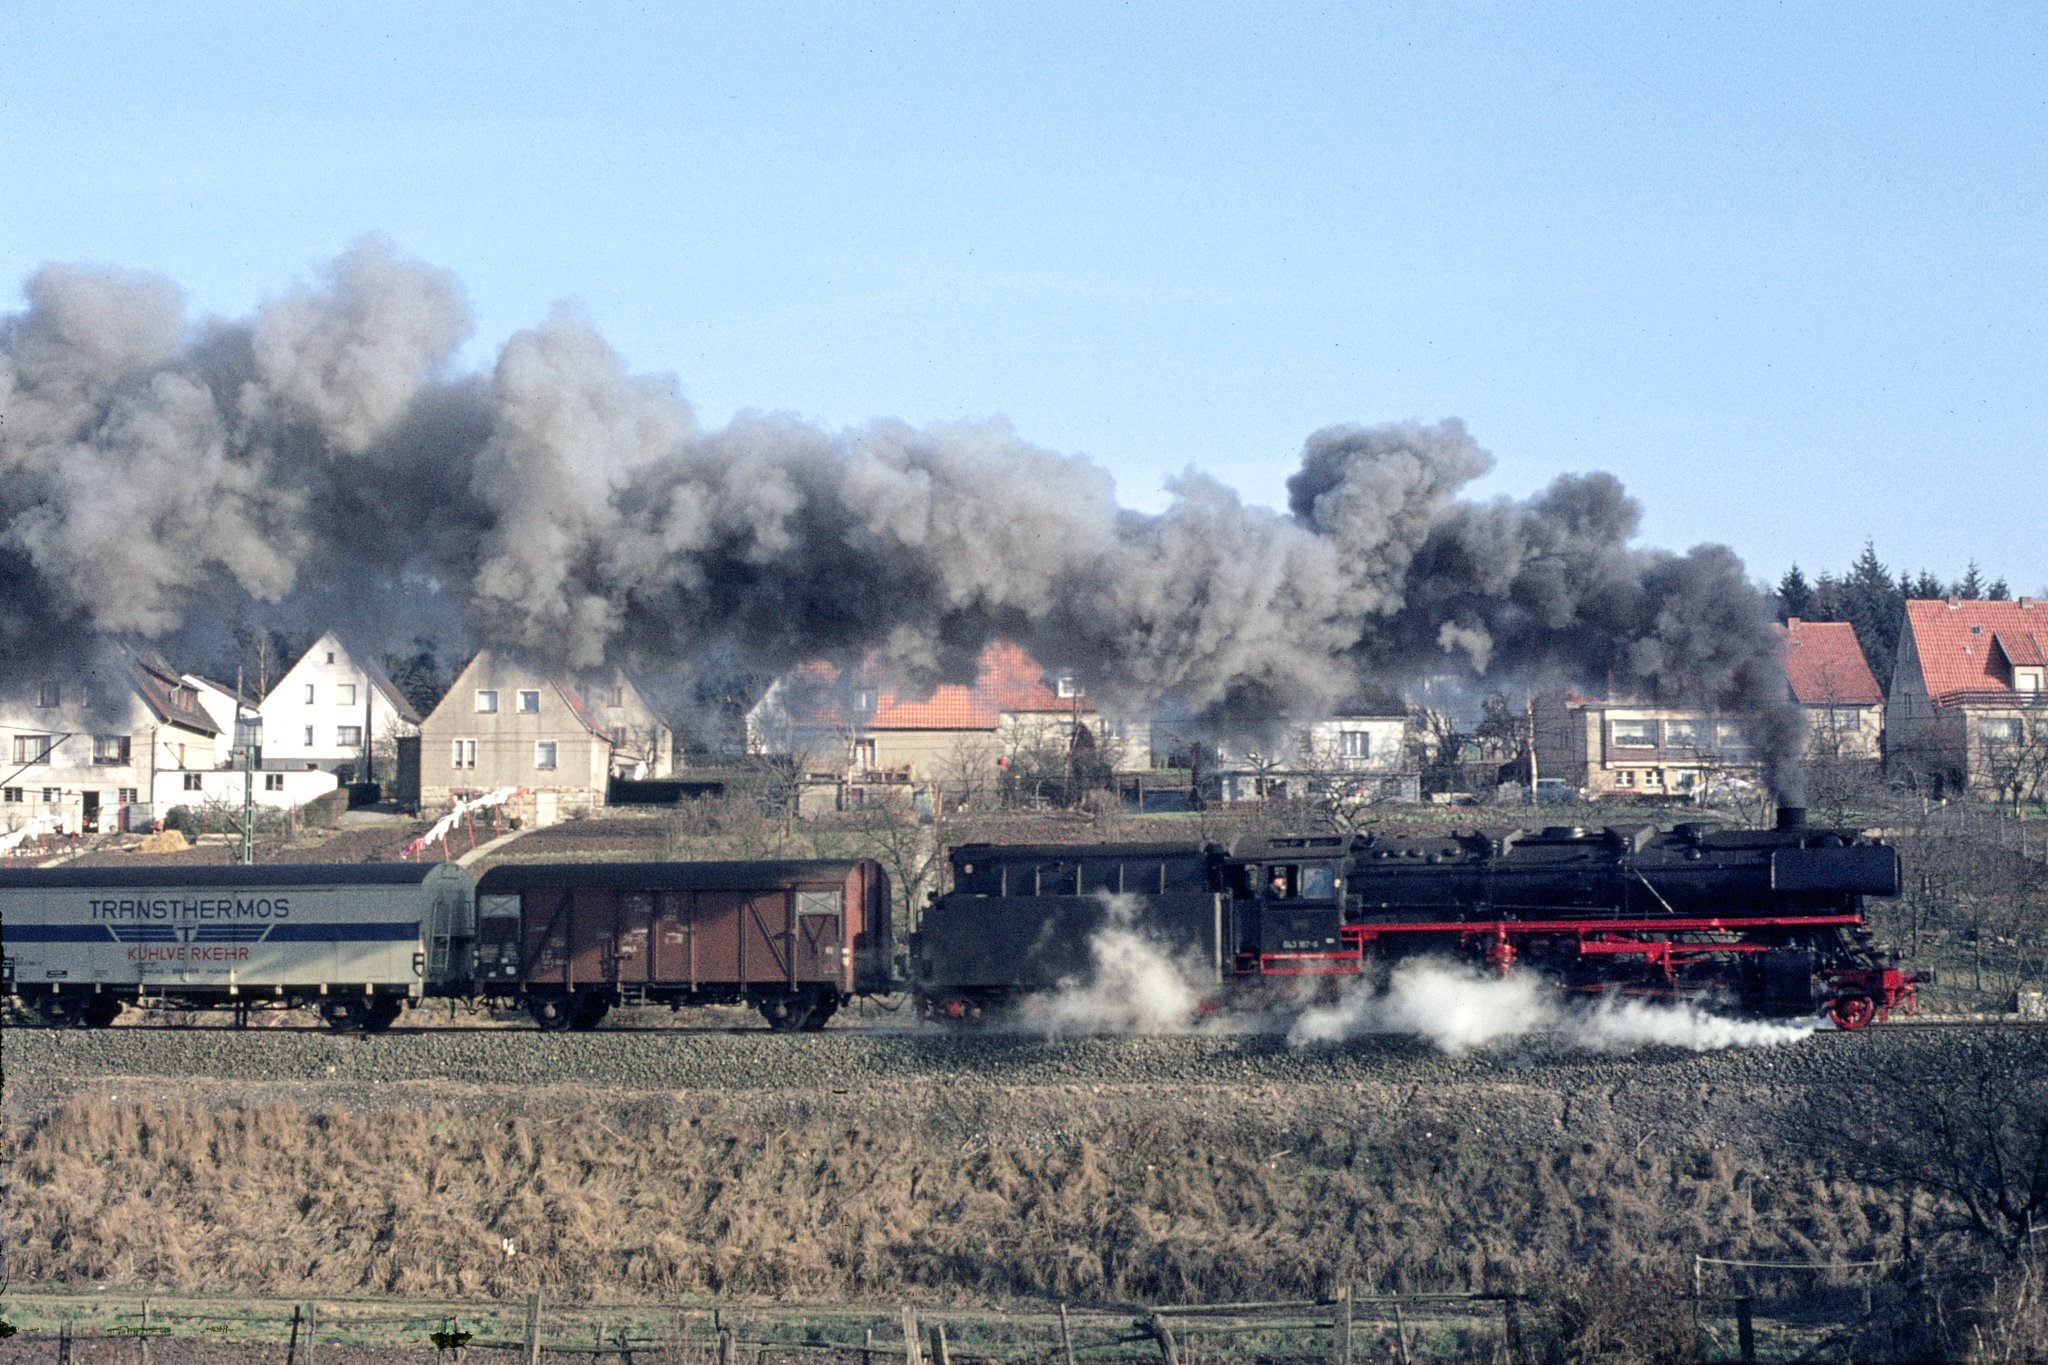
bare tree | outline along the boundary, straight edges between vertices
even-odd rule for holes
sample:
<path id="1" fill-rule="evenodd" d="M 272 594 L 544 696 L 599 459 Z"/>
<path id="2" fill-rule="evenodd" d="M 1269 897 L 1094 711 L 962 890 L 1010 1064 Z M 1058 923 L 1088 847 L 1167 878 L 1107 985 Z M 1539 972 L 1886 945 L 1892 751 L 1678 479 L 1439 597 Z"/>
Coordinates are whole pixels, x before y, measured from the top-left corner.
<path id="1" fill-rule="evenodd" d="M 2006 715 L 1978 718 L 1978 770 L 1982 775 L 1982 786 L 1989 788 L 1999 802 L 2009 802 L 2016 811 L 2027 801 L 2041 801 L 2048 776 L 2048 715 L 2037 709 L 2025 709 Z"/>
<path id="2" fill-rule="evenodd" d="M 1870 1183 L 1928 1197 L 1934 1219 L 1930 1232 L 1959 1235 L 1971 1246 L 1990 1249 L 2009 1263 L 2025 1258 L 2048 1223 L 2048 1041 L 2032 1030 L 1967 1034 L 1903 1053 L 1890 1067 L 1859 1070 L 1841 1101 L 1809 1120 L 1803 1136 L 1825 1159 L 1845 1161 Z"/>

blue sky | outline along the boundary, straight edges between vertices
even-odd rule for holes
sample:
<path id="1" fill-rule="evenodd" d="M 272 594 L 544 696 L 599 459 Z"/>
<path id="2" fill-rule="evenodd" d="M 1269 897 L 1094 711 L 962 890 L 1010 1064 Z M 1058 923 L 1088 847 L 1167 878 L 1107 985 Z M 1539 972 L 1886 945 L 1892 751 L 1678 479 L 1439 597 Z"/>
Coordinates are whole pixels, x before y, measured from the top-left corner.
<path id="1" fill-rule="evenodd" d="M 2022 592 L 2048 591 L 2048 476 L 2039 469 L 2048 368 L 2048 7 L 2036 5 L 829 5 L 185 4 L 161 7 L 15 0 L 0 9 L 0 276 L 14 310 L 21 280 L 45 260 L 106 262 L 170 275 L 201 310 L 240 315 L 371 230 L 463 279 L 478 317 L 472 362 L 572 299 L 636 369 L 673 373 L 707 425 L 747 408 L 788 410 L 837 426 L 890 414 L 918 422 L 1005 415 L 1030 440 L 1100 460 L 1132 506 L 1161 506 L 1165 479 L 1191 465 L 1276 505 L 1305 435 L 1328 423 L 1461 416 L 1500 464 L 1478 493 L 1526 495 L 1563 471 L 1613 470 L 1645 505 L 1646 544 L 1731 543 L 1758 577 L 1847 565 L 1869 536 L 1892 567 L 1955 576 L 1972 558 Z"/>

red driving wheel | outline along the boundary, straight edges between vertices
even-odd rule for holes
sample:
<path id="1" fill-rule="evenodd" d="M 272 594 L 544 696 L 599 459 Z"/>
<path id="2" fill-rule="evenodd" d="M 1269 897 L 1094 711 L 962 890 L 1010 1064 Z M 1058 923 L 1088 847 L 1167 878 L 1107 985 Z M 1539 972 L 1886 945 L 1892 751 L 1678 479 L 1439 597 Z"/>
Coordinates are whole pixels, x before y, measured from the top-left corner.
<path id="1" fill-rule="evenodd" d="M 1875 1016 L 1876 1008 L 1874 1001 L 1866 995 L 1845 995 L 1834 998 L 1829 1004 L 1829 1016 L 1839 1029 L 1854 1030 L 1862 1028 L 1869 1024 Z"/>

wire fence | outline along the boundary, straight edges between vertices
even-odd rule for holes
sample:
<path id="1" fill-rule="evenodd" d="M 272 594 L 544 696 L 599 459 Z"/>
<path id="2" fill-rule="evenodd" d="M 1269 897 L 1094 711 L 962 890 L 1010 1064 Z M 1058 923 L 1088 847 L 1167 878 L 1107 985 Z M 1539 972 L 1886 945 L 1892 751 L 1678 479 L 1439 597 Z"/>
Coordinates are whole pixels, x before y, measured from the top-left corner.
<path id="1" fill-rule="evenodd" d="M 510 1365 L 617 1361 L 630 1365 L 900 1365 L 1203 1365 L 1244 1360 L 1344 1365 L 1459 1360 L 1511 1364 L 1540 1358 L 1545 1328 L 1540 1299 L 1509 1294 L 1357 1294 L 1342 1289 L 1330 1299 L 1112 1308 L 1060 1305 L 1016 1311 L 788 1304 L 721 1306 L 556 1302 L 538 1294 L 521 1302 L 360 1297 L 305 1300 L 10 1291 L 0 1312 L 0 1365 L 32 1361 L 74 1365 L 193 1365 L 197 1362 L 333 1365 L 417 1361 Z M 1704 1360 L 1752 1362 L 1808 1360 L 1883 1307 L 1883 1262 L 1801 1265 L 1696 1259 L 1690 1304 Z M 1761 1273 L 1827 1280 L 1797 1292 L 1715 1277 Z"/>

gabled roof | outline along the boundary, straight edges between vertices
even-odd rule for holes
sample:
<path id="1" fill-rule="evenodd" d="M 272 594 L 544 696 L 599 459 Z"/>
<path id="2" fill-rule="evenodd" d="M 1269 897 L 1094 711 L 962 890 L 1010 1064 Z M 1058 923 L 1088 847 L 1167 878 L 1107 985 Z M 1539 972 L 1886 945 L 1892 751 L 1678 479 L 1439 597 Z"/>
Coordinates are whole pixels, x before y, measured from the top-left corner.
<path id="1" fill-rule="evenodd" d="M 554 675 L 527 669 L 515 660 L 500 657 L 486 648 L 477 652 L 458 669 L 436 712 L 451 703 L 472 671 L 481 665 L 488 668 L 500 663 L 509 666 L 518 682 L 551 688 L 559 695 L 572 719 L 600 741 L 611 742 L 612 733 L 579 686 Z M 619 687 L 635 686 L 621 672 L 616 679 Z"/>
<path id="2" fill-rule="evenodd" d="M 2048 637 L 2048 605 L 2028 598 L 2011 601 L 1970 601 L 1951 599 L 1909 600 L 1906 605 L 1906 621 L 1928 695 L 1937 703 L 1971 694 L 1994 697 L 2011 692 L 2010 668 L 2028 656 L 2039 660 Z"/>
<path id="3" fill-rule="evenodd" d="M 421 724 L 421 718 L 410 702 L 391 680 L 372 654 L 362 650 L 335 631 L 324 632 L 286 671 L 287 675 L 330 641 L 345 655 L 352 666 L 362 674 L 368 686 L 383 696 L 401 721 L 414 725 Z"/>
<path id="4" fill-rule="evenodd" d="M 2044 657 L 2043 645 L 2039 634 L 2030 631 L 2023 634 L 2013 632 L 1999 631 L 1994 633 L 1994 644 L 2005 656 L 2009 666 L 2048 667 L 2048 657 Z"/>
<path id="5" fill-rule="evenodd" d="M 199 704 L 196 689 L 186 683 L 174 668 L 159 656 L 152 653 L 124 652 L 122 663 L 139 696 L 159 721 L 206 734 L 219 735 L 219 727 Z"/>
<path id="6" fill-rule="evenodd" d="M 1788 683 L 1795 699 L 1803 705 L 1869 706 L 1883 704 L 1883 692 L 1870 670 L 1851 623 L 1804 621 L 1795 617 L 1776 628 L 1784 647 L 1784 662 Z"/>
<path id="7" fill-rule="evenodd" d="M 794 724 L 872 730 L 996 730 L 1003 714 L 1093 714 L 1094 709 L 1085 697 L 1061 697 L 1046 681 L 1046 673 L 1025 649 L 1005 641 L 987 645 L 978 660 L 976 680 L 970 684 L 942 684 L 923 696 L 900 694 L 883 683 L 886 671 L 879 655 L 871 655 L 858 666 L 844 670 L 823 661 L 808 662 L 792 672 L 782 690 L 783 703 Z"/>
<path id="8" fill-rule="evenodd" d="M 186 672 L 180 675 L 184 682 L 195 687 L 210 689 L 242 707 L 252 710 L 258 709 L 258 699 L 250 697 L 235 687 L 195 673 Z"/>

